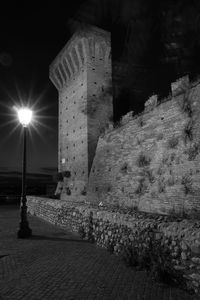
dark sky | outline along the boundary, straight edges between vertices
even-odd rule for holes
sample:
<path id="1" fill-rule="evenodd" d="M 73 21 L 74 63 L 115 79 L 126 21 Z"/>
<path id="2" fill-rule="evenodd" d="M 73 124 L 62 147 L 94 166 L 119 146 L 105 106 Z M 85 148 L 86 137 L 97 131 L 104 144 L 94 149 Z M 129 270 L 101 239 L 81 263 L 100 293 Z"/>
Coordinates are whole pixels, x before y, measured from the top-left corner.
<path id="1" fill-rule="evenodd" d="M 193 6 L 188 1 L 179 0 L 175 1 L 167 0 L 160 1 L 156 0 L 68 0 L 40 1 L 36 0 L 16 1 L 7 0 L 0 4 L 0 35 L 1 39 L 0 48 L 0 172 L 20 171 L 22 158 L 22 131 L 16 116 L 16 108 L 22 103 L 33 108 L 34 112 L 34 124 L 29 128 L 28 151 L 28 172 L 43 173 L 51 173 L 57 169 L 58 127 L 58 96 L 55 88 L 49 79 L 49 66 L 54 59 L 72 35 L 71 29 L 77 29 L 77 22 L 68 22 L 72 18 L 79 20 L 78 27 L 84 22 L 98 26 L 111 31 L 112 37 L 112 54 L 113 60 L 124 57 L 128 62 L 130 73 L 124 78 L 125 86 L 135 87 L 134 94 L 129 97 L 128 109 L 136 111 L 136 103 L 143 104 L 142 99 L 146 100 L 149 93 L 162 91 L 169 88 L 172 80 L 195 69 L 195 74 L 200 72 L 200 44 L 199 40 L 200 28 L 200 9 L 199 0 L 192 0 Z M 174 54 L 174 44 L 178 59 L 173 63 L 165 63 L 163 68 L 163 61 L 173 58 Z M 138 73 L 134 66 L 142 66 L 141 70 L 149 70 L 149 76 Z M 140 90 L 145 91 L 143 99 Z M 177 39 L 173 38 L 178 34 Z"/>
<path id="2" fill-rule="evenodd" d="M 69 18 L 73 16 L 82 0 L 74 0 L 58 1 L 47 2 L 41 1 L 6 1 L 6 3 L 0 6 L 0 26 L 1 30 L 0 57 L 0 172 L 21 171 L 22 149 L 22 134 L 21 126 L 17 126 L 18 124 L 15 107 L 19 107 L 20 103 L 27 104 L 34 109 L 35 121 L 29 130 L 28 147 L 28 172 L 47 173 L 51 172 L 57 168 L 57 111 L 58 107 L 57 92 L 48 77 L 48 71 L 49 65 L 70 37 L 70 33 L 67 23 Z"/>

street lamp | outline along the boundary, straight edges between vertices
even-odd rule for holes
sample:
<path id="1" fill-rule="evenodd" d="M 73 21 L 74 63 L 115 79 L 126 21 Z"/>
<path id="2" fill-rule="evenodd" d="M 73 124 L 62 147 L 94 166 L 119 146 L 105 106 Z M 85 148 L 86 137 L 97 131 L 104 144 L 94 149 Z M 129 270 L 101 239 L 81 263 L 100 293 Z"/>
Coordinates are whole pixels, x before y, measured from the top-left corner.
<path id="1" fill-rule="evenodd" d="M 20 204 L 20 210 L 21 218 L 20 227 L 18 233 L 18 238 L 27 238 L 31 236 L 32 235 L 32 231 L 29 227 L 29 226 L 27 218 L 27 209 L 26 202 L 27 204 L 26 193 L 26 140 L 27 128 L 32 118 L 32 112 L 30 109 L 26 108 L 22 108 L 18 109 L 18 118 L 23 127 L 23 160 L 22 179 L 22 192 Z"/>

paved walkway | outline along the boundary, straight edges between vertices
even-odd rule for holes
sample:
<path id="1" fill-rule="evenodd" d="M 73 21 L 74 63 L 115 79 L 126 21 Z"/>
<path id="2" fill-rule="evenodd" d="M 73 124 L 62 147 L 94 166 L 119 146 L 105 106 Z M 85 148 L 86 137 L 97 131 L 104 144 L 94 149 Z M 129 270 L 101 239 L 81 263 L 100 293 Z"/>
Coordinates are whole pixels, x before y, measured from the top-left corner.
<path id="1" fill-rule="evenodd" d="M 185 292 L 178 289 L 153 283 L 144 272 L 128 268 L 116 256 L 109 253 L 105 250 L 87 242 L 83 241 L 76 235 L 47 223 L 35 217 L 29 217 L 29 223 L 34 235 L 31 239 L 21 240 L 16 238 L 16 233 L 18 229 L 19 219 L 19 212 L 17 207 L 9 205 L 8 207 L 0 205 L 0 300 L 36 299 L 43 300 L 60 299 L 65 300 L 78 299 L 82 300 L 105 299 L 160 300 L 195 300 L 200 298 L 189 295 Z"/>

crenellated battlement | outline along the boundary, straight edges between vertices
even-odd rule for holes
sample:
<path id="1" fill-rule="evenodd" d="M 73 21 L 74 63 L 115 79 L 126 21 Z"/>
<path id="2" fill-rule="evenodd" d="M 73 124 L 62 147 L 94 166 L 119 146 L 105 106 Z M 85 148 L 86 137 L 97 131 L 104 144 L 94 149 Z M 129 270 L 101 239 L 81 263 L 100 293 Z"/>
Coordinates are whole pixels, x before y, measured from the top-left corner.
<path id="1" fill-rule="evenodd" d="M 49 75 L 51 80 L 59 92 L 62 88 L 66 85 L 70 84 L 70 82 L 80 71 L 84 65 L 88 62 L 92 61 L 94 62 L 98 60 L 103 61 L 106 67 L 110 58 L 111 53 L 110 38 L 110 33 L 96 27 L 92 26 L 88 26 L 87 29 L 80 31 L 76 32 L 64 47 L 55 59 L 50 66 Z"/>

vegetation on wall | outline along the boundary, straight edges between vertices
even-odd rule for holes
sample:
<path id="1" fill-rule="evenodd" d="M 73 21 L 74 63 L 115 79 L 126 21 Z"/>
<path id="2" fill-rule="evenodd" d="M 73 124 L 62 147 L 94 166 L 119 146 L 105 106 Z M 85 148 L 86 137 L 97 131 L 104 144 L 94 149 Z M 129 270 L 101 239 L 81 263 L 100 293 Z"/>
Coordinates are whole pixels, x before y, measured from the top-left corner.
<path id="1" fill-rule="evenodd" d="M 185 125 L 183 135 L 184 141 L 185 143 L 190 142 L 193 140 L 193 122 L 191 118 L 188 123 Z"/>
<path id="2" fill-rule="evenodd" d="M 146 181 L 144 177 L 143 177 L 139 179 L 139 183 L 137 189 L 136 187 L 135 194 L 137 194 L 139 196 L 140 196 L 146 193 L 147 189 L 147 185 Z"/>
<path id="3" fill-rule="evenodd" d="M 82 191 L 81 190 L 81 195 L 85 196 L 87 194 L 87 190 L 85 185 Z"/>
<path id="4" fill-rule="evenodd" d="M 157 141 L 164 139 L 162 138 L 164 137 L 162 132 L 160 132 L 157 136 Z"/>
<path id="5" fill-rule="evenodd" d="M 67 195 L 71 195 L 71 191 L 69 187 L 66 188 L 66 193 Z"/>
<path id="6" fill-rule="evenodd" d="M 71 172 L 69 171 L 64 171 L 63 173 L 63 177 L 70 178 L 71 176 Z"/>
<path id="7" fill-rule="evenodd" d="M 188 160 L 192 161 L 193 160 L 194 160 L 199 153 L 200 148 L 199 145 L 200 144 L 195 143 L 191 145 L 190 146 L 185 152 L 188 156 Z"/>
<path id="8" fill-rule="evenodd" d="M 152 170 L 148 168 L 144 168 L 144 171 L 143 169 L 145 177 L 148 179 L 151 184 L 154 182 L 155 182 L 155 176 L 153 174 L 153 170 Z"/>
<path id="9" fill-rule="evenodd" d="M 142 117 L 142 115 L 138 117 L 138 125 L 141 127 L 145 126 L 144 125 L 143 115 Z"/>
<path id="10" fill-rule="evenodd" d="M 158 192 L 160 193 L 164 193 L 165 192 L 166 184 L 164 180 L 164 178 L 159 178 L 158 181 Z"/>
<path id="11" fill-rule="evenodd" d="M 157 170 L 157 175 L 161 176 L 165 171 L 164 170 L 162 166 L 161 164 Z"/>
<path id="12" fill-rule="evenodd" d="M 146 156 L 142 153 L 140 153 L 136 164 L 137 164 L 138 167 L 144 167 L 149 165 L 151 160 L 150 159 L 150 158 Z"/>
<path id="13" fill-rule="evenodd" d="M 183 176 L 181 182 L 181 183 L 183 186 L 185 195 L 192 194 L 193 194 L 192 179 L 190 175 L 191 174 L 186 174 L 184 175 Z"/>
<path id="14" fill-rule="evenodd" d="M 121 168 L 120 170 L 122 173 L 123 174 L 127 174 L 128 170 L 128 164 L 126 161 Z"/>
<path id="15" fill-rule="evenodd" d="M 186 90 L 186 91 L 183 96 L 183 99 L 181 103 L 181 108 L 183 112 L 187 114 L 189 118 L 191 118 L 193 114 L 191 103 L 190 98 L 189 90 Z"/>
<path id="16" fill-rule="evenodd" d="M 179 142 L 179 138 L 175 136 L 172 136 L 168 141 L 168 147 L 173 149 L 176 148 Z"/>
<path id="17" fill-rule="evenodd" d="M 171 176 L 167 179 L 166 184 L 169 186 L 173 186 L 174 185 L 176 181 L 175 182 L 175 177 L 173 175 Z"/>

